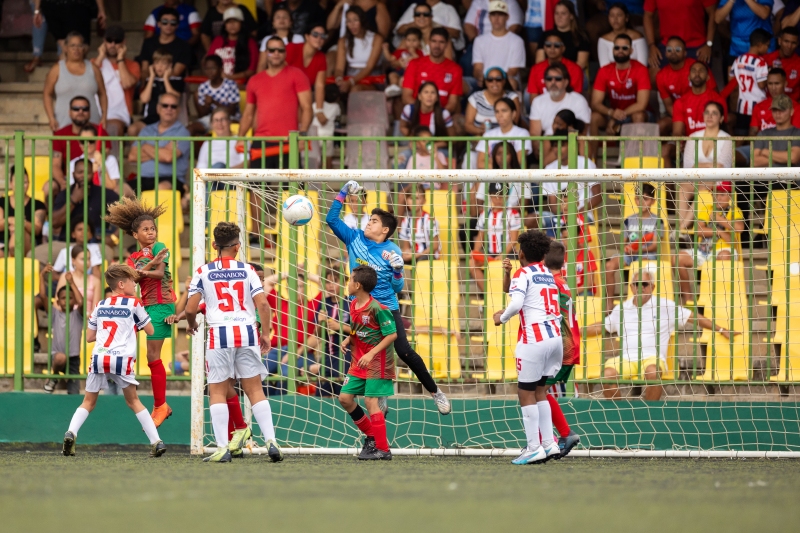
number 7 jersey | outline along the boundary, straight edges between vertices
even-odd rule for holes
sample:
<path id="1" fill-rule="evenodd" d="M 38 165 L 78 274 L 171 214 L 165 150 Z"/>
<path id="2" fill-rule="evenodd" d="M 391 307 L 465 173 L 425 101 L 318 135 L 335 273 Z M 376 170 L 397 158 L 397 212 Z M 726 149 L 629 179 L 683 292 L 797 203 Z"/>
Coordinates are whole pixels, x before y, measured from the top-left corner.
<path id="1" fill-rule="evenodd" d="M 198 268 L 192 279 L 188 294 L 190 298 L 199 293 L 205 301 L 206 309 L 206 319 L 209 326 L 207 345 L 209 349 L 259 346 L 259 336 L 254 298 L 258 294 L 264 292 L 261 281 L 253 268 L 248 264 L 229 258 L 222 258 Z"/>
<path id="2" fill-rule="evenodd" d="M 90 373 L 103 373 L 121 375 L 133 375 L 136 358 L 136 332 L 149 324 L 151 320 L 144 308 L 141 301 L 131 296 L 112 296 L 101 301 L 92 313 L 88 321 L 88 329 L 98 331 L 90 365 Z"/>
<path id="3" fill-rule="evenodd" d="M 524 298 L 519 314 L 520 323 L 518 337 L 518 342 L 525 344 L 535 344 L 549 338 L 560 337 L 560 323 L 561 319 L 559 301 L 559 289 L 551 272 L 541 263 L 533 263 L 516 271 L 512 278 L 508 296 L 515 299 L 521 296 Z"/>

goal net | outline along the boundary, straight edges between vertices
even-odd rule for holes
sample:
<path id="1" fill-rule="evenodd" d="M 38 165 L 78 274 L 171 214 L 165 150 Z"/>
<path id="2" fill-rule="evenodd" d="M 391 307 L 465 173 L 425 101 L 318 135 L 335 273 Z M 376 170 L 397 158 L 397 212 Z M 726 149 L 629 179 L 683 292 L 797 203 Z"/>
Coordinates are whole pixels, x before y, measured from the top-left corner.
<path id="1" fill-rule="evenodd" d="M 452 403 L 452 415 L 440 416 L 429 394 L 401 360 L 387 419 L 390 445 L 401 454 L 516 454 L 525 441 L 517 398 L 515 350 L 519 319 L 495 327 L 493 314 L 509 304 L 503 289 L 503 257 L 519 268 L 515 242 L 520 232 L 537 227 L 567 246 L 564 274 L 573 293 L 573 309 L 581 330 L 580 359 L 566 382 L 551 385 L 571 429 L 582 437 L 575 454 L 679 456 L 710 455 L 792 455 L 800 453 L 800 411 L 796 389 L 800 373 L 800 196 L 784 187 L 792 169 L 760 169 L 757 189 L 750 169 L 685 169 L 552 171 L 226 170 L 195 170 L 193 224 L 193 268 L 216 258 L 211 247 L 213 229 L 220 220 L 238 223 L 247 241 L 239 258 L 264 267 L 265 287 L 274 312 L 273 349 L 263 357 L 271 375 L 264 381 L 280 445 L 293 453 L 351 453 L 361 446 L 361 435 L 336 400 L 351 359 L 349 352 L 340 348 L 348 318 L 346 287 L 350 266 L 347 250 L 325 221 L 342 184 L 353 178 L 365 187 L 364 194 L 348 197 L 340 213 L 348 227 L 361 231 L 374 207 L 394 212 L 400 224 L 391 238 L 405 254 L 405 287 L 397 296 L 409 340 Z M 192 451 L 198 454 L 215 447 L 204 380 L 204 334 L 192 340 Z M 294 193 L 307 196 L 316 208 L 310 224 L 293 228 L 281 217 L 281 203 Z M 250 453 L 264 453 L 262 436 L 254 421 Z M 244 414 L 249 419 L 249 405 L 241 395 Z"/>

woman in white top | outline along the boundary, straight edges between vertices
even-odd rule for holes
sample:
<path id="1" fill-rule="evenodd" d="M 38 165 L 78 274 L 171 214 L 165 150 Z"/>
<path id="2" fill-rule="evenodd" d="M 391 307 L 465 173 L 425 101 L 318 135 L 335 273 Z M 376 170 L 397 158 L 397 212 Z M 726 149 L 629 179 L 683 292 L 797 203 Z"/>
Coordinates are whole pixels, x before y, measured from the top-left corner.
<path id="1" fill-rule="evenodd" d="M 303 35 L 291 33 L 292 21 L 291 14 L 288 8 L 284 6 L 278 6 L 274 8 L 272 19 L 272 25 L 274 33 L 263 38 L 260 44 L 260 50 L 258 63 L 256 72 L 260 72 L 266 69 L 268 56 L 266 47 L 268 40 L 274 36 L 280 37 L 283 41 L 285 46 L 291 43 L 305 43 Z"/>
<path id="2" fill-rule="evenodd" d="M 201 169 L 218 168 L 243 168 L 244 154 L 236 151 L 236 140 L 212 140 L 204 141 L 198 153 L 195 168 Z M 231 128 L 231 120 L 227 109 L 223 107 L 217 107 L 210 115 L 210 126 L 215 137 L 225 138 L 234 137 Z"/>
<path id="3" fill-rule="evenodd" d="M 494 105 L 499 99 L 505 97 L 511 99 L 515 103 L 518 117 L 520 108 L 518 93 L 512 91 L 512 87 L 508 81 L 506 72 L 500 67 L 489 67 L 484 74 L 484 89 L 474 92 L 469 96 L 465 116 L 465 129 L 467 133 L 478 136 L 483 134 L 489 129 L 499 126 L 495 120 Z"/>
<path id="4" fill-rule="evenodd" d="M 366 29 L 366 16 L 364 10 L 354 5 L 346 13 L 346 24 L 347 28 L 345 36 L 339 39 L 335 72 L 336 82 L 341 92 L 346 93 L 351 91 L 372 90 L 376 88 L 372 85 L 359 85 L 359 81 L 372 74 L 377 65 L 380 58 L 383 39 L 380 35 Z M 343 79 L 345 75 L 349 76 L 348 80 Z"/>
<path id="5" fill-rule="evenodd" d="M 731 137 L 728 133 L 722 130 L 724 111 L 720 103 L 711 101 L 707 103 L 704 109 L 704 117 L 705 129 L 694 132 L 689 136 L 703 140 L 691 140 L 686 142 L 683 157 L 683 168 L 731 168 L 733 163 L 733 142 L 729 140 L 713 140 Z M 678 204 L 678 214 L 680 222 L 680 229 L 687 229 L 692 227 L 694 223 L 694 210 L 692 206 L 692 200 L 695 194 L 695 185 L 698 191 L 706 190 L 710 191 L 714 183 L 710 182 L 691 183 L 685 182 L 680 184 Z"/>
<path id="6" fill-rule="evenodd" d="M 613 43 L 615 38 L 620 34 L 625 33 L 631 38 L 633 47 L 631 58 L 638 61 L 647 67 L 648 63 L 648 47 L 645 38 L 637 31 L 628 27 L 629 15 L 628 9 L 626 5 L 621 3 L 613 3 L 609 9 L 608 20 L 612 30 L 608 33 L 602 36 L 598 41 L 598 59 L 601 67 L 614 62 L 613 51 Z"/>

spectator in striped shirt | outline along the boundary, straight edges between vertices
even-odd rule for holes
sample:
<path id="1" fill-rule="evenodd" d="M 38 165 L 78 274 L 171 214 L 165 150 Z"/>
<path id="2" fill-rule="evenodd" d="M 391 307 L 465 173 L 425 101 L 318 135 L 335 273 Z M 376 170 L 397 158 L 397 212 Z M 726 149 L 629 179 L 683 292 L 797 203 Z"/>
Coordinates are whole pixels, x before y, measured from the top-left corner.
<path id="1" fill-rule="evenodd" d="M 426 202 L 425 188 L 420 185 L 414 185 L 411 190 L 406 192 L 406 205 L 409 215 L 402 219 L 399 236 L 403 259 L 407 264 L 415 260 L 439 259 L 441 251 L 441 245 L 438 222 L 428 213 L 424 209 Z"/>
<path id="2" fill-rule="evenodd" d="M 485 278 L 484 267 L 487 262 L 500 260 L 505 256 L 511 256 L 514 252 L 514 246 L 521 228 L 521 217 L 518 209 L 505 207 L 505 198 L 508 193 L 508 187 L 500 183 L 492 183 L 488 186 L 490 198 L 490 208 L 488 212 L 484 211 L 478 216 L 476 228 L 477 234 L 474 240 L 474 245 L 470 260 L 471 274 L 475 280 L 480 292 L 485 291 Z"/>
<path id="3" fill-rule="evenodd" d="M 750 48 L 747 52 L 737 57 L 730 70 L 729 80 L 736 80 L 738 86 L 737 119 L 733 135 L 748 135 L 749 127 L 754 106 L 766 98 L 765 91 L 769 67 L 763 57 L 768 51 L 772 37 L 770 33 L 765 30 L 758 28 L 750 36 Z"/>

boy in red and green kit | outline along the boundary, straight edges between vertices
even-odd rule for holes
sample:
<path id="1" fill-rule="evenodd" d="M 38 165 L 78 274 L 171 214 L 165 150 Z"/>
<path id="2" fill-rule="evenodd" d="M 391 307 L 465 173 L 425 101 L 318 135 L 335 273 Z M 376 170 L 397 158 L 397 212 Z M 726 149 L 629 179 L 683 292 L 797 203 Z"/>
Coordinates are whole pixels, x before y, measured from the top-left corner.
<path id="1" fill-rule="evenodd" d="M 342 344 L 342 353 L 349 344 L 352 355 L 350 368 L 339 396 L 340 403 L 356 425 L 366 436 L 364 447 L 358 456 L 359 460 L 391 460 L 392 456 L 388 442 L 385 419 L 379 405 L 379 398 L 394 395 L 395 368 L 393 343 L 397 337 L 394 319 L 390 310 L 372 297 L 370 293 L 377 284 L 377 272 L 369 266 L 362 265 L 353 269 L 348 285 L 348 292 L 352 298 L 350 302 L 351 334 Z M 363 396 L 368 416 L 355 400 L 355 396 Z"/>

